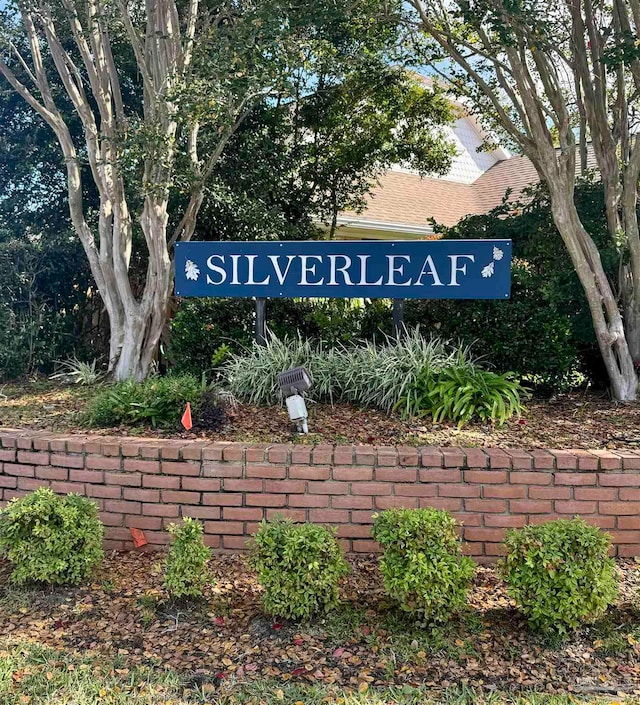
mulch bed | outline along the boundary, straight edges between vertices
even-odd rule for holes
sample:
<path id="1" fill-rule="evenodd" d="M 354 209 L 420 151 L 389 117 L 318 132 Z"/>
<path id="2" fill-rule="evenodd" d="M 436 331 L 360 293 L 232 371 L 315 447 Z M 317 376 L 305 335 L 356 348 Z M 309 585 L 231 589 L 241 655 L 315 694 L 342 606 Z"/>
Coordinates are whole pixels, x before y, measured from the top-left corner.
<path id="1" fill-rule="evenodd" d="M 470 613 L 437 629 L 422 628 L 406 620 L 391 607 L 382 590 L 374 557 L 351 559 L 353 569 L 342 590 L 343 604 L 339 611 L 305 625 L 265 618 L 260 609 L 260 589 L 242 556 L 216 556 L 211 563 L 216 580 L 208 590 L 206 601 L 193 605 L 167 603 L 161 584 L 160 555 L 133 552 L 108 555 L 91 584 L 77 589 L 18 590 L 7 585 L 8 566 L 0 564 L 0 648 L 19 642 L 41 643 L 88 657 L 118 657 L 123 669 L 146 665 L 174 668 L 195 684 L 211 689 L 227 688 L 239 682 L 269 678 L 282 682 L 297 681 L 343 686 L 424 684 L 441 689 L 457 683 L 484 690 L 524 690 L 583 693 L 640 693 L 640 637 L 635 603 L 640 583 L 637 564 L 627 560 L 619 564 L 622 583 L 619 603 L 601 622 L 583 629 L 566 642 L 552 642 L 528 631 L 492 568 L 479 567 L 469 598 Z"/>
<path id="2" fill-rule="evenodd" d="M 286 410 L 281 407 L 266 408 L 240 404 L 228 411 L 228 421 L 223 433 L 206 432 L 184 433 L 177 427 L 171 430 L 137 429 L 126 427 L 106 429 L 91 429 L 91 433 L 118 435 L 138 434 L 186 438 L 205 437 L 213 440 L 278 443 L 282 442 L 356 444 L 461 446 L 471 447 L 564 448 L 640 448 L 640 404 L 616 404 L 604 395 L 573 393 L 558 396 L 550 400 L 530 399 L 523 417 L 506 423 L 502 428 L 473 423 L 459 430 L 454 424 L 433 424 L 430 419 L 405 420 L 394 414 L 387 414 L 346 404 L 310 404 L 309 436 L 301 436 L 293 432 Z M 84 432 L 89 430 L 79 424 L 79 416 L 92 392 L 86 388 L 57 386 L 40 383 L 21 387 L 4 387 L 5 398 L 0 397 L 0 426 Z"/>

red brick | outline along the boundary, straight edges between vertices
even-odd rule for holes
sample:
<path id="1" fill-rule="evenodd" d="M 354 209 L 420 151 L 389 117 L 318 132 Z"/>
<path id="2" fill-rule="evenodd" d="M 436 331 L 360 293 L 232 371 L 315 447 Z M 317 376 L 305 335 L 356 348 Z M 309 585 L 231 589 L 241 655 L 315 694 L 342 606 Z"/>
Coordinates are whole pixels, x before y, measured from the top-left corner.
<path id="1" fill-rule="evenodd" d="M 371 481 L 373 477 L 373 467 L 346 466 L 348 467 L 334 467 L 332 475 L 334 480 L 343 481 Z"/>
<path id="2" fill-rule="evenodd" d="M 225 520 L 250 521 L 261 521 L 263 517 L 263 510 L 259 508 L 239 507 L 225 507 L 222 512 L 222 515 Z"/>
<path id="3" fill-rule="evenodd" d="M 140 474 L 136 473 L 121 473 L 105 472 L 105 483 L 108 485 L 118 485 L 132 487 L 140 487 L 142 478 Z"/>
<path id="4" fill-rule="evenodd" d="M 541 500 L 512 500 L 510 503 L 510 507 L 511 511 L 517 514 L 537 514 L 550 513 L 552 510 L 552 505 L 551 501 Z"/>
<path id="5" fill-rule="evenodd" d="M 371 540 L 355 540 L 351 542 L 351 550 L 355 553 L 379 553 L 381 550 L 380 546 L 375 541 Z"/>
<path id="6" fill-rule="evenodd" d="M 106 470 L 120 470 L 121 466 L 121 462 L 120 458 L 108 458 L 100 456 L 88 455 L 85 462 L 85 467 L 89 469 Z"/>
<path id="7" fill-rule="evenodd" d="M 621 557 L 635 557 L 640 555 L 640 544 L 632 544 L 628 545 L 620 545 L 616 547 L 617 555 Z"/>
<path id="8" fill-rule="evenodd" d="M 181 513 L 183 517 L 187 517 L 201 519 L 218 520 L 221 516 L 221 511 L 220 507 L 216 507 L 208 506 L 210 507 L 196 506 L 183 506 L 181 509 Z"/>
<path id="9" fill-rule="evenodd" d="M 575 454 L 570 451 L 556 450 L 549 451 L 554 455 L 556 463 L 556 468 L 559 470 L 567 470 L 576 469 L 578 466 L 578 459 Z"/>
<path id="10" fill-rule="evenodd" d="M 329 445 L 320 445 L 313 448 L 312 459 L 313 464 L 320 465 L 331 465 L 333 462 L 333 446 Z"/>
<path id="11" fill-rule="evenodd" d="M 636 470 L 640 469 L 640 456 L 637 452 L 631 451 L 617 451 L 615 453 L 621 457 L 624 469 L 632 470 Z"/>
<path id="12" fill-rule="evenodd" d="M 554 521 L 560 519 L 567 519 L 566 515 L 564 516 L 550 512 L 546 514 L 532 514 L 528 517 L 528 521 L 527 523 L 536 525 L 545 523 L 549 521 Z"/>
<path id="13" fill-rule="evenodd" d="M 383 510 L 393 508 L 416 508 L 418 500 L 416 497 L 388 496 L 379 496 L 374 499 L 376 509 Z"/>
<path id="14" fill-rule="evenodd" d="M 494 498 L 517 499 L 521 499 L 525 498 L 527 489 L 525 486 L 519 485 L 493 485 L 487 484 L 482 487 L 482 494 L 483 498 Z M 545 488 L 536 488 L 539 489 L 547 489 Z"/>
<path id="15" fill-rule="evenodd" d="M 533 458 L 533 467 L 537 469 L 553 469 L 555 460 L 554 456 L 548 451 L 544 450 L 533 450 L 531 454 Z"/>
<path id="16" fill-rule="evenodd" d="M 464 479 L 466 483 L 489 484 L 506 484 L 508 480 L 508 475 L 506 471 L 502 470 L 464 470 Z"/>
<path id="17" fill-rule="evenodd" d="M 598 474 L 599 484 L 602 486 L 629 487 L 636 487 L 640 486 L 640 474 L 636 473 L 604 473 L 602 472 Z"/>
<path id="18" fill-rule="evenodd" d="M 329 481 L 325 482 L 308 482 L 308 492 L 312 494 L 343 495 L 348 494 L 348 483 L 342 482 Z"/>
<path id="19" fill-rule="evenodd" d="M 440 448 L 432 447 L 420 449 L 420 465 L 425 468 L 442 468 L 444 460 L 443 454 Z"/>
<path id="20" fill-rule="evenodd" d="M 520 528 L 527 523 L 526 517 L 521 515 L 488 515 L 484 516 L 484 526 L 491 527 Z"/>
<path id="21" fill-rule="evenodd" d="M 244 531 L 244 525 L 242 522 L 224 521 L 206 521 L 204 525 L 205 532 L 209 534 L 236 535 L 242 535 Z"/>
<path id="22" fill-rule="evenodd" d="M 225 492 L 262 492 L 263 488 L 263 481 L 256 479 L 243 479 L 239 480 L 229 478 L 231 479 L 224 479 L 223 485 Z"/>
<path id="23" fill-rule="evenodd" d="M 619 529 L 625 529 L 640 530 L 640 516 L 632 516 L 622 516 L 617 518 L 617 524 Z"/>
<path id="24" fill-rule="evenodd" d="M 331 470 L 329 467 L 317 466 L 304 466 L 290 465 L 288 475 L 290 479 L 313 480 L 327 480 L 330 478 Z"/>
<path id="25" fill-rule="evenodd" d="M 387 495 L 391 494 L 391 486 L 389 483 L 371 482 L 354 482 L 351 486 L 351 493 L 354 495 L 372 495 L 374 496 Z"/>
<path id="26" fill-rule="evenodd" d="M 351 446 L 336 446 L 334 450 L 333 457 L 333 463 L 336 465 L 350 465 L 354 464 L 354 448 Z"/>
<path id="27" fill-rule="evenodd" d="M 511 484 L 542 485 L 547 485 L 551 484 L 553 477 L 551 473 L 538 471 L 512 471 L 509 475 L 509 480 Z"/>
<path id="28" fill-rule="evenodd" d="M 255 444 L 245 449 L 245 463 L 262 463 L 266 462 L 266 451 L 269 445 L 265 444 Z"/>
<path id="29" fill-rule="evenodd" d="M 257 478 L 280 479 L 284 479 L 286 476 L 286 467 L 281 465 L 247 465 L 245 472 L 246 478 Z"/>
<path id="30" fill-rule="evenodd" d="M 503 450 L 495 448 L 490 448 L 485 450 L 489 457 L 489 467 L 493 469 L 510 469 L 512 466 L 512 457 Z"/>
<path id="31" fill-rule="evenodd" d="M 38 478 L 48 480 L 58 480 L 62 481 L 68 479 L 68 469 L 61 467 L 54 467 L 38 466 L 36 474 Z"/>
<path id="32" fill-rule="evenodd" d="M 287 445 L 277 444 L 272 446 L 267 449 L 267 456 L 270 463 L 285 464 L 285 465 L 289 463 L 289 448 Z"/>
<path id="33" fill-rule="evenodd" d="M 199 476 L 200 472 L 200 464 L 189 461 L 177 462 L 165 461 L 163 458 L 162 463 L 162 473 L 171 475 L 192 476 Z"/>
<path id="34" fill-rule="evenodd" d="M 116 441 L 101 442 L 101 453 L 107 456 L 120 456 L 121 452 L 121 444 Z"/>
<path id="35" fill-rule="evenodd" d="M 403 483 L 394 485 L 394 493 L 399 496 L 408 497 L 435 497 L 437 492 L 437 484 L 424 483 L 420 484 L 406 484 Z"/>
<path id="36" fill-rule="evenodd" d="M 640 501 L 640 488 L 622 488 L 618 490 L 620 500 L 625 501 Z M 613 500 L 617 497 L 602 497 L 598 499 L 606 500 L 609 499 Z M 616 490 L 609 490 L 613 494 L 615 494 Z M 606 492 L 607 490 L 602 490 L 602 492 Z"/>
<path id="37" fill-rule="evenodd" d="M 530 470 L 533 466 L 533 456 L 528 452 L 516 449 L 508 449 L 506 452 L 511 461 L 511 466 L 513 469 Z"/>
<path id="38" fill-rule="evenodd" d="M 196 441 L 187 445 L 182 448 L 182 458 L 185 460 L 192 460 L 200 462 L 202 460 L 203 450 L 207 443 L 206 441 Z"/>
<path id="39" fill-rule="evenodd" d="M 590 451 L 582 450 L 576 450 L 572 452 L 576 455 L 578 462 L 578 468 L 581 470 L 599 470 L 599 458 L 590 453 Z"/>
<path id="40" fill-rule="evenodd" d="M 640 513 L 640 502 L 599 502 L 599 510 L 601 514 L 609 515 L 608 514 L 621 516 L 626 515 L 634 515 Z"/>
<path id="41" fill-rule="evenodd" d="M 51 481 L 50 486 L 51 490 L 56 493 L 61 494 L 77 493 L 78 494 L 85 494 L 85 485 L 82 483 L 76 483 L 60 481 Z"/>
<path id="42" fill-rule="evenodd" d="M 16 459 L 16 451 L 12 449 L 0 449 L 0 462 L 9 462 L 13 463 Z"/>
<path id="43" fill-rule="evenodd" d="M 461 497 L 480 498 L 480 486 L 476 485 L 461 484 L 438 484 L 438 496 L 443 497 Z"/>
<path id="44" fill-rule="evenodd" d="M 146 531 L 145 536 L 149 544 L 154 545 L 163 546 L 168 545 L 171 541 L 171 537 L 169 533 L 165 531 Z"/>
<path id="45" fill-rule="evenodd" d="M 140 445 L 133 443 L 123 443 L 120 448 L 122 456 L 130 457 L 134 458 L 140 456 Z"/>
<path id="46" fill-rule="evenodd" d="M 398 467 L 398 457 L 397 450 L 391 446 L 377 446 L 376 453 L 376 463 L 377 467 Z"/>
<path id="47" fill-rule="evenodd" d="M 462 510 L 462 500 L 455 498 L 419 498 L 419 506 L 422 508 L 426 508 L 430 507 L 436 509 L 442 509 L 453 512 L 460 511 Z"/>
<path id="48" fill-rule="evenodd" d="M 583 473 L 555 472 L 555 484 L 558 485 L 584 486 L 595 485 L 597 477 L 595 473 L 589 473 L 587 472 Z"/>
<path id="49" fill-rule="evenodd" d="M 223 456 L 223 451 L 227 444 L 225 443 L 211 443 L 206 446 L 203 450 L 203 460 L 208 460 L 221 461 Z"/>
<path id="50" fill-rule="evenodd" d="M 615 501 L 619 491 L 622 499 L 633 499 L 630 497 L 622 496 L 623 492 L 634 492 L 637 490 L 618 490 L 613 488 L 589 487 L 576 487 L 573 491 L 575 500 L 588 501 Z M 636 499 L 640 499 L 639 495 Z"/>
<path id="51" fill-rule="evenodd" d="M 244 462 L 244 446 L 239 443 L 232 443 L 223 448 L 223 460 L 227 461 L 236 462 Z"/>
<path id="52" fill-rule="evenodd" d="M 614 528 L 616 523 L 616 517 L 612 516 L 589 515 L 585 515 L 582 519 L 586 522 L 593 525 L 597 526 L 604 530 L 608 530 Z"/>
<path id="53" fill-rule="evenodd" d="M 622 460 L 617 454 L 604 450 L 590 450 L 591 453 L 599 458 L 601 470 L 614 470 L 620 468 L 622 465 Z"/>
<path id="54" fill-rule="evenodd" d="M 142 504 L 142 514 L 146 516 L 177 517 L 180 515 L 180 507 L 176 505 L 164 504 Z"/>
<path id="55" fill-rule="evenodd" d="M 482 524 L 483 515 L 479 514 L 457 513 L 451 514 L 459 525 L 468 526 L 481 526 Z"/>
<path id="56" fill-rule="evenodd" d="M 128 515 L 125 518 L 125 526 L 145 530 L 150 530 L 157 531 L 163 528 L 162 525 L 162 519 L 158 517 Z"/>
<path id="57" fill-rule="evenodd" d="M 597 505 L 595 501 L 555 501 L 555 511 L 559 514 L 570 514 L 574 515 L 591 514 L 596 513 Z"/>
<path id="58" fill-rule="evenodd" d="M 500 543 L 504 541 L 506 531 L 505 529 L 495 528 L 483 528 L 469 527 L 464 529 L 463 535 L 465 541 L 485 542 Z"/>
<path id="59" fill-rule="evenodd" d="M 266 509 L 266 516 L 267 520 L 272 520 L 276 518 L 287 518 L 298 523 L 304 523 L 306 520 L 306 510 L 302 509 L 279 508 L 275 509 Z"/>
<path id="60" fill-rule="evenodd" d="M 376 463 L 376 449 L 372 446 L 355 446 L 355 461 L 357 465 L 364 466 L 369 466 L 373 467 Z"/>
<path id="61" fill-rule="evenodd" d="M 264 480 L 264 492 L 269 493 L 296 494 L 303 494 L 305 491 L 305 482 L 297 480 Z"/>
<path id="62" fill-rule="evenodd" d="M 310 446 L 305 446 L 303 447 L 295 447 L 291 449 L 290 454 L 291 459 L 291 463 L 296 464 L 302 464 L 309 465 L 311 462 L 312 452 L 313 448 Z"/>
<path id="63" fill-rule="evenodd" d="M 19 477 L 17 480 L 17 485 L 18 489 L 23 490 L 29 492 L 37 489 L 43 486 L 48 486 L 49 484 L 47 481 L 33 478 L 25 477 Z"/>
<path id="64" fill-rule="evenodd" d="M 286 495 L 268 494 L 260 493 L 262 494 L 248 494 L 245 498 L 245 502 L 247 506 L 281 507 L 286 506 Z"/>
<path id="65" fill-rule="evenodd" d="M 488 467 L 489 461 L 489 455 L 479 448 L 465 448 L 466 462 L 466 468 L 473 468 L 484 469 Z"/>
<path id="66" fill-rule="evenodd" d="M 367 539 L 371 537 L 371 531 L 370 527 L 365 525 L 342 524 L 337 527 L 337 536 L 340 538 L 350 538 Z"/>
<path id="67" fill-rule="evenodd" d="M 461 468 L 466 466 L 466 454 L 461 448 L 442 448 L 443 460 L 443 466 L 446 468 Z"/>
<path id="68" fill-rule="evenodd" d="M 327 507 L 329 503 L 329 497 L 321 495 L 293 495 L 289 497 L 289 505 L 292 507 L 298 507 L 302 508 L 311 507 Z"/>
<path id="69" fill-rule="evenodd" d="M 166 460 L 175 461 L 179 460 L 180 456 L 181 444 L 164 441 L 160 447 L 160 456 L 163 461 Z"/>
<path id="70" fill-rule="evenodd" d="M 15 489 L 17 486 L 17 477 L 13 477 L 0 475 L 0 488 L 6 488 Z"/>
<path id="71" fill-rule="evenodd" d="M 98 485 L 86 484 L 85 489 L 87 496 L 96 498 L 113 499 L 119 499 L 122 495 L 122 490 L 121 486 L 114 486 Z"/>
<path id="72" fill-rule="evenodd" d="M 18 451 L 17 457 L 19 463 L 23 464 L 42 465 L 49 465 L 49 452 L 38 452 Z"/>
<path id="73" fill-rule="evenodd" d="M 73 455 L 51 454 L 51 465 L 56 466 L 70 468 L 84 468 L 84 457 L 79 455 Z"/>
<path id="74" fill-rule="evenodd" d="M 619 544 L 623 544 L 640 543 L 640 530 L 627 530 L 629 531 L 621 530 L 616 530 L 607 532 L 611 535 L 613 543 Z"/>
<path id="75" fill-rule="evenodd" d="M 243 465 L 236 463 L 212 462 L 205 462 L 203 465 L 203 473 L 204 477 L 227 478 L 241 478 L 243 475 Z"/>
<path id="76" fill-rule="evenodd" d="M 356 509 L 371 509 L 373 506 L 373 497 L 361 496 L 341 495 L 343 496 L 333 496 L 331 499 L 331 504 L 333 508 Z"/>
<path id="77" fill-rule="evenodd" d="M 105 511 L 126 514 L 140 514 L 142 510 L 142 506 L 140 502 L 114 500 L 106 499 L 104 505 Z"/>
<path id="78" fill-rule="evenodd" d="M 142 475 L 142 487 L 147 488 L 172 489 L 179 489 L 181 485 L 181 478 L 177 476 L 173 476 L 151 475 L 152 476 Z"/>
<path id="79" fill-rule="evenodd" d="M 247 549 L 247 538 L 236 536 L 231 536 L 224 535 L 222 538 L 222 544 L 225 549 L 236 551 L 240 550 L 241 551 Z"/>
<path id="80" fill-rule="evenodd" d="M 120 513 L 100 512 L 99 516 L 102 523 L 106 526 L 123 526 L 123 521 L 124 515 Z"/>
<path id="81" fill-rule="evenodd" d="M 471 498 L 464 501 L 465 510 L 469 512 L 498 513 L 502 513 L 506 511 L 507 507 L 506 501 L 499 499 L 475 499 Z"/>
<path id="82" fill-rule="evenodd" d="M 458 469 L 423 468 L 419 472 L 419 478 L 421 482 L 431 482 L 435 483 L 442 482 L 448 482 L 453 483 L 462 481 L 462 471 Z"/>
<path id="83" fill-rule="evenodd" d="M 203 493 L 203 505 L 224 507 L 225 506 L 241 506 L 242 504 L 243 495 L 239 493 L 229 493 L 220 492 L 216 493 Z"/>
<path id="84" fill-rule="evenodd" d="M 9 463 L 3 463 L 3 470 L 5 474 L 14 476 L 31 477 L 35 476 L 35 471 L 34 466 L 28 465 L 17 464 Z"/>
<path id="85" fill-rule="evenodd" d="M 69 479 L 74 482 L 83 482 L 95 484 L 102 484 L 104 481 L 104 472 L 99 470 L 89 470 L 71 469 L 69 472 Z"/>
<path id="86" fill-rule="evenodd" d="M 530 499 L 540 499 L 544 500 L 546 499 L 569 500 L 571 496 L 571 488 L 568 486 L 562 486 L 560 487 L 529 487 L 528 493 Z"/>
<path id="87" fill-rule="evenodd" d="M 207 478 L 200 478 L 184 476 L 181 480 L 181 486 L 183 490 L 216 492 L 220 490 L 221 483 L 219 479 Z"/>
<path id="88" fill-rule="evenodd" d="M 352 510 L 351 513 L 351 522 L 359 524 L 372 524 L 374 520 L 373 515 L 371 510 Z"/>
<path id="89" fill-rule="evenodd" d="M 161 492 L 162 502 L 181 504 L 200 504 L 201 500 L 201 495 L 199 492 L 183 491 L 167 490 L 163 489 Z"/>
<path id="90" fill-rule="evenodd" d="M 161 469 L 160 462 L 156 460 L 144 460 L 129 458 L 125 458 L 123 462 L 124 470 L 130 472 L 138 472 L 146 474 L 159 474 Z"/>
<path id="91" fill-rule="evenodd" d="M 392 482 L 406 482 L 415 483 L 417 479 L 417 469 L 411 468 L 389 467 L 379 468 L 381 467 L 375 469 L 375 481 Z"/>
<path id="92" fill-rule="evenodd" d="M 152 489 L 142 489 L 125 487 L 123 490 L 123 498 L 126 500 L 155 503 L 160 502 L 160 491 Z"/>
<path id="93" fill-rule="evenodd" d="M 504 556 L 506 553 L 506 549 L 502 543 L 495 543 L 488 542 L 484 544 L 485 556 Z"/>

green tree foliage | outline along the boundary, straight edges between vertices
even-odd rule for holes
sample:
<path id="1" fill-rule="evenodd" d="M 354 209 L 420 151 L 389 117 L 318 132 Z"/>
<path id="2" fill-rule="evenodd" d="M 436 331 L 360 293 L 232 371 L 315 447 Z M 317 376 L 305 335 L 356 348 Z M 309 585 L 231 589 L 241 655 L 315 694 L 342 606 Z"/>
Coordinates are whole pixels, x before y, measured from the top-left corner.
<path id="1" fill-rule="evenodd" d="M 269 614 L 292 619 L 307 619 L 320 612 L 325 612 L 336 606 L 338 599 L 338 585 L 341 578 L 349 571 L 334 531 L 315 524 L 294 524 L 291 520 L 278 518 L 272 521 L 262 523 L 252 542 L 251 553 L 251 564 L 258 574 L 258 579 L 264 590 L 262 600 L 265 611 Z"/>
<path id="2" fill-rule="evenodd" d="M 10 579 L 19 584 L 37 582 L 55 585 L 75 585 L 87 578 L 103 557 L 102 545 L 103 527 L 98 517 L 98 509 L 96 503 L 78 495 L 70 494 L 65 497 L 58 496 L 49 489 L 43 487 L 24 497 L 12 500 L 0 513 L 0 554 L 4 553 L 13 567 Z"/>
<path id="3" fill-rule="evenodd" d="M 189 517 L 185 517 L 182 524 L 170 524 L 168 531 L 174 539 L 166 559 L 164 582 L 164 587 L 171 598 L 202 598 L 203 590 L 209 579 L 208 562 L 211 556 L 211 550 L 204 544 L 202 523 Z"/>
<path id="4" fill-rule="evenodd" d="M 602 615 L 617 595 L 617 582 L 615 574 L 615 563 L 608 555 L 611 544 L 609 535 L 579 519 L 550 521 L 543 524 L 510 531 L 505 542 L 507 554 L 500 568 L 510 593 L 533 628 L 565 634 L 585 621 L 591 621 Z"/>
<path id="5" fill-rule="evenodd" d="M 385 549 L 380 564 L 385 588 L 389 596 L 397 602 L 402 610 L 427 622 L 443 622 L 466 606 L 466 595 L 475 569 L 471 559 L 462 555 L 461 544 L 454 518 L 445 510 L 428 509 L 389 509 L 376 516 L 373 528 L 373 537 Z"/>

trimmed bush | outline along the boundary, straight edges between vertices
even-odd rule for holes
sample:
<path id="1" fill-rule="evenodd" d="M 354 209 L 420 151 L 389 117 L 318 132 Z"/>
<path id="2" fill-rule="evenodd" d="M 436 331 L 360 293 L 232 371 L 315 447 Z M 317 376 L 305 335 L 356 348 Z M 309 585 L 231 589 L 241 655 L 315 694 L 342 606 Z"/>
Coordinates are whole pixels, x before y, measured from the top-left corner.
<path id="1" fill-rule="evenodd" d="M 43 487 L 22 498 L 12 500 L 5 509 L 0 512 L 0 553 L 4 553 L 14 568 L 10 579 L 17 584 L 37 582 L 55 585 L 76 585 L 86 579 L 103 557 L 102 543 L 103 527 L 98 517 L 98 509 L 95 503 L 83 497 L 73 494 L 62 497 Z"/>
<path id="2" fill-rule="evenodd" d="M 333 530 L 314 524 L 294 524 L 291 520 L 279 518 L 269 522 L 263 522 L 252 540 L 250 564 L 258 572 L 258 579 L 264 590 L 262 600 L 265 611 L 269 614 L 290 619 L 307 619 L 319 612 L 325 612 L 336 606 L 338 599 L 338 585 L 340 580 L 349 570 Z"/>
<path id="3" fill-rule="evenodd" d="M 443 622 L 465 607 L 467 592 L 474 573 L 474 565 L 471 559 L 461 554 L 461 543 L 454 518 L 445 510 L 427 509 L 389 509 L 376 516 L 373 527 L 373 536 L 385 550 L 380 560 L 380 567 L 386 591 L 399 605 L 402 610 L 427 622 Z"/>
<path id="4" fill-rule="evenodd" d="M 152 377 L 142 382 L 128 381 L 114 384 L 107 387 L 90 401 L 86 416 L 87 425 L 98 427 L 108 427 L 120 425 L 139 425 L 166 426 L 177 425 L 184 411 L 187 401 L 192 404 L 194 425 L 198 425 L 198 414 L 201 407 L 206 406 L 210 410 L 212 398 L 212 389 L 204 377 L 198 378 L 189 374 L 182 375 L 169 375 L 165 377 Z"/>
<path id="5" fill-rule="evenodd" d="M 165 569 L 164 586 L 171 598 L 199 598 L 203 596 L 203 590 L 209 578 L 209 573 L 207 565 L 211 555 L 211 551 L 203 542 L 203 527 L 201 522 L 185 516 L 182 525 L 171 524 L 168 529 L 174 539 L 166 559 Z"/>
<path id="6" fill-rule="evenodd" d="M 609 558 L 610 539 L 609 535 L 579 519 L 550 521 L 543 524 L 510 531 L 505 541 L 507 556 L 501 564 L 501 573 L 507 584 L 509 592 L 533 628 L 564 634 L 586 621 L 592 621 L 602 615 L 616 597 L 617 587 L 613 559 Z"/>

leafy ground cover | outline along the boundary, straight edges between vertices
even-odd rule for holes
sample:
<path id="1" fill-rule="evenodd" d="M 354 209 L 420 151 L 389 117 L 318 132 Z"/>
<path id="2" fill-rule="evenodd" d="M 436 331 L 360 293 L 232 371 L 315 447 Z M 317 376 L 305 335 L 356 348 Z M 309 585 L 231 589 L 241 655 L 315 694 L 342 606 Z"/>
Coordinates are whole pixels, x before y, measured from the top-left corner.
<path id="1" fill-rule="evenodd" d="M 304 438 L 294 433 L 285 409 L 277 406 L 266 408 L 240 404 L 228 410 L 228 422 L 222 432 L 202 434 L 213 440 L 233 440 L 251 442 L 281 442 L 432 445 L 449 446 L 495 446 L 527 448 L 542 447 L 565 448 L 640 448 L 640 404 L 619 405 L 599 394 L 561 394 L 551 400 L 530 399 L 522 419 L 509 420 L 502 428 L 475 423 L 459 429 L 455 424 L 434 424 L 428 419 L 404 420 L 395 414 L 388 414 L 347 404 L 310 404 L 310 435 Z M 64 386 L 45 381 L 0 387 L 0 426 L 87 432 L 81 423 L 81 417 L 96 389 L 77 386 Z M 177 425 L 175 430 L 134 429 L 127 427 L 91 430 L 91 432 L 124 435 L 139 434 L 194 438 L 193 434 L 179 432 Z"/>
<path id="2" fill-rule="evenodd" d="M 368 556 L 351 560 L 352 571 L 342 586 L 340 607 L 324 617 L 303 624 L 264 617 L 257 583 L 243 556 L 217 556 L 210 562 L 214 577 L 201 603 L 168 602 L 162 588 L 161 557 L 150 553 L 109 554 L 89 584 L 78 588 L 16 588 L 7 583 L 7 566 L 0 565 L 0 703 L 41 703 L 131 703 L 135 705 L 199 703 L 311 703 L 332 702 L 359 705 L 386 703 L 514 703 L 515 694 L 522 693 L 522 703 L 569 703 L 563 696 L 617 699 L 640 696 L 640 622 L 637 601 L 640 579 L 636 562 L 621 561 L 622 590 L 618 604 L 605 618 L 562 641 L 551 641 L 527 630 L 492 568 L 479 568 L 469 596 L 470 610 L 458 619 L 437 628 L 422 628 L 393 609 L 384 596 L 376 561 Z M 51 693 L 66 690 L 74 696 L 51 698 Z M 533 690 L 546 695 L 526 695 Z"/>

